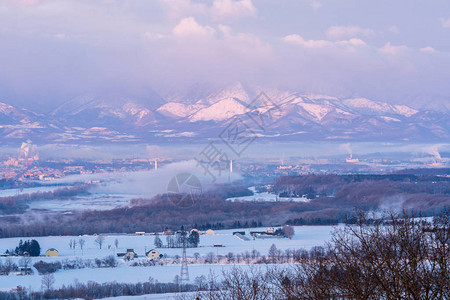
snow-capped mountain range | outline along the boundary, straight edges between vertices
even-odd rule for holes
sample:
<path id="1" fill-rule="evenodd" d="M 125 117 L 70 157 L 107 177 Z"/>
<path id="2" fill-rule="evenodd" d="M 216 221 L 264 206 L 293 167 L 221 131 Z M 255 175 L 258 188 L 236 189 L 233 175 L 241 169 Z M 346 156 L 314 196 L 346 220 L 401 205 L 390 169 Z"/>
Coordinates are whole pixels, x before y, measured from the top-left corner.
<path id="1" fill-rule="evenodd" d="M 8 104 L 0 102 L 0 138 L 3 143 L 12 142 L 26 138 L 39 142 L 70 142 L 79 143 L 89 141 L 132 141 L 143 142 L 159 140 L 196 139 L 200 141 L 217 138 L 222 131 L 237 118 L 244 122 L 248 122 L 252 134 L 262 138 L 289 140 L 368 140 L 441 141 L 450 139 L 450 114 L 448 110 L 440 111 L 418 110 L 405 105 L 395 105 L 363 98 L 340 98 L 326 95 L 312 94 L 255 87 L 248 88 L 238 83 L 218 90 L 205 89 L 201 90 L 191 89 L 185 93 L 181 92 L 162 97 L 154 92 L 146 97 L 134 97 L 118 93 L 86 94 L 71 100 L 57 107 L 49 114 L 40 114 Z M 252 125 L 250 116 L 269 116 L 263 126 Z"/>

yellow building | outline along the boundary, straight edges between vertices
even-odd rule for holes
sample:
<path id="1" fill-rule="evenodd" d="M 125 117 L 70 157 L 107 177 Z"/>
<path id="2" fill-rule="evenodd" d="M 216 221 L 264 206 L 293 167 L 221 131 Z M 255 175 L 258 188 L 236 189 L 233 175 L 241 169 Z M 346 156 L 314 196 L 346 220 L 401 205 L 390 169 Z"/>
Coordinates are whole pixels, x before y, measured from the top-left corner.
<path id="1" fill-rule="evenodd" d="M 154 249 L 151 250 L 147 252 L 146 253 L 147 258 L 154 259 L 159 259 L 160 257 L 160 255 L 158 251 Z"/>
<path id="2" fill-rule="evenodd" d="M 137 255 L 134 251 L 134 249 L 127 249 L 127 251 L 124 256 L 125 258 L 129 260 L 132 259 L 136 258 L 137 256 Z"/>
<path id="3" fill-rule="evenodd" d="M 48 249 L 46 252 L 46 256 L 48 257 L 53 256 L 51 257 L 55 256 L 58 256 L 59 254 L 59 253 L 56 249 L 52 248 Z"/>
<path id="4" fill-rule="evenodd" d="M 205 231 L 205 235 L 213 235 L 216 233 L 211 229 Z"/>

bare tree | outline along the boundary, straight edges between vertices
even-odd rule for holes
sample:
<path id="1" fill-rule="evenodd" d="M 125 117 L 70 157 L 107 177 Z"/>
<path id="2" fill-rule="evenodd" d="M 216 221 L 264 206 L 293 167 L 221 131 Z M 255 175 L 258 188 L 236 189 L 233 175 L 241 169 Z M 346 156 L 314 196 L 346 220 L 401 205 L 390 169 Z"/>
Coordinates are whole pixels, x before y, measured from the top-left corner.
<path id="1" fill-rule="evenodd" d="M 247 299 L 255 299 L 262 300 L 275 299 L 271 290 L 271 286 L 267 279 L 266 274 L 257 268 L 251 268 L 248 270 L 244 270 L 235 266 L 231 271 L 223 273 L 224 280 L 220 285 L 219 289 L 215 291 L 210 291 L 209 299 L 225 300 L 226 299 L 236 300 Z"/>
<path id="2" fill-rule="evenodd" d="M 245 263 L 248 264 L 250 263 L 250 260 L 251 256 L 249 252 L 247 251 L 246 251 L 243 256 L 244 258 Z"/>
<path id="3" fill-rule="evenodd" d="M 197 263 L 198 261 L 200 256 L 201 255 L 197 252 L 194 253 L 194 257 L 196 261 Z"/>
<path id="4" fill-rule="evenodd" d="M 229 263 L 235 262 L 234 261 L 234 254 L 233 252 L 229 252 L 226 256 L 228 264 Z"/>
<path id="5" fill-rule="evenodd" d="M 114 242 L 115 248 L 118 249 L 119 242 L 120 241 L 116 238 Z"/>
<path id="6" fill-rule="evenodd" d="M 214 260 L 215 256 L 214 252 L 209 252 L 208 254 L 207 252 L 206 258 L 207 262 L 212 264 L 213 262 L 214 264 Z"/>
<path id="7" fill-rule="evenodd" d="M 286 237 L 287 237 L 291 240 L 295 233 L 294 228 L 292 226 L 288 225 L 284 225 L 282 228 L 282 230 Z"/>
<path id="8" fill-rule="evenodd" d="M 102 235 L 98 235 L 94 241 L 97 245 L 98 243 L 99 248 L 102 249 L 102 246 L 105 240 L 105 237 Z"/>
<path id="9" fill-rule="evenodd" d="M 22 257 L 19 262 L 19 266 L 22 268 L 21 273 L 25 275 L 28 275 L 32 273 L 30 266 L 31 268 L 31 263 L 32 261 L 30 257 Z"/>
<path id="10" fill-rule="evenodd" d="M 154 244 L 156 248 L 161 248 L 163 244 L 161 239 L 160 238 L 158 234 L 156 234 L 154 240 Z"/>
<path id="11" fill-rule="evenodd" d="M 260 252 L 258 250 L 254 249 L 251 251 L 251 255 L 252 259 L 254 259 L 261 256 Z"/>
<path id="12" fill-rule="evenodd" d="M 16 266 L 11 259 L 12 258 L 7 258 L 3 266 L 3 272 L 5 275 L 9 275 L 9 273 L 14 270 Z"/>
<path id="13" fill-rule="evenodd" d="M 45 274 L 47 275 L 43 275 L 41 280 L 41 284 L 44 289 L 48 291 L 52 289 L 55 282 L 54 275 L 52 274 Z"/>
<path id="14" fill-rule="evenodd" d="M 448 276 L 450 268 L 450 216 L 447 211 L 442 217 L 434 218 L 433 222 L 428 224 L 408 214 L 389 214 L 381 218 L 369 217 L 366 213 L 359 212 L 356 218 L 356 224 L 348 225 L 334 232 L 332 238 L 326 249 L 317 247 L 311 251 L 308 260 L 296 265 L 295 268 L 272 272 L 270 278 L 279 293 L 279 298 L 288 299 L 399 299 L 450 299 L 450 276 Z"/>
<path id="15" fill-rule="evenodd" d="M 85 240 L 81 238 L 78 240 L 78 244 L 80 245 L 80 248 L 82 251 L 83 254 L 84 244 L 85 246 Z"/>
<path id="16" fill-rule="evenodd" d="M 207 280 L 206 276 L 202 275 L 200 276 L 195 277 L 194 282 L 195 285 L 201 290 L 203 290 L 207 288 Z"/>
<path id="17" fill-rule="evenodd" d="M 166 238 L 167 246 L 168 248 L 172 248 L 175 247 L 174 239 L 172 235 L 167 235 Z"/>
<path id="18" fill-rule="evenodd" d="M 269 258 L 270 258 L 272 263 L 275 263 L 277 258 L 277 250 L 278 252 L 276 245 L 274 244 L 272 244 L 269 250 Z"/>

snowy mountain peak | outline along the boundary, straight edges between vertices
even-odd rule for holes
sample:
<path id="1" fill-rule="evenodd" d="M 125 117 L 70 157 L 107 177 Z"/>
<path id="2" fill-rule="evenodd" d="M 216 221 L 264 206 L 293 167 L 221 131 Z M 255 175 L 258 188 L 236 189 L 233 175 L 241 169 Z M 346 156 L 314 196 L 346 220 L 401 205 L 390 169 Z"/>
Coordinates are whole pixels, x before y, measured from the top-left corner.
<path id="1" fill-rule="evenodd" d="M 222 121 L 230 119 L 234 116 L 244 114 L 250 110 L 245 106 L 239 102 L 232 98 L 227 98 L 216 103 L 208 107 L 201 109 L 189 117 L 189 122 L 206 121 Z"/>
<path id="2" fill-rule="evenodd" d="M 227 87 L 222 89 L 218 92 L 210 95 L 204 99 L 201 100 L 197 102 L 197 104 L 204 105 L 211 105 L 223 100 L 226 99 L 232 98 L 233 99 L 238 99 L 245 102 L 249 102 L 250 101 L 250 97 L 248 93 L 244 87 L 241 83 L 237 82 Z"/>
<path id="3" fill-rule="evenodd" d="M 205 106 L 193 105 L 187 105 L 182 103 L 176 102 L 169 102 L 157 109 L 158 112 L 166 116 L 174 118 L 184 118 L 204 107 Z"/>
<path id="4" fill-rule="evenodd" d="M 353 109 L 360 112 L 376 114 L 386 114 L 384 113 L 402 115 L 408 117 L 413 115 L 418 112 L 418 111 L 409 107 L 405 105 L 391 105 L 387 103 L 374 101 L 370 100 L 366 98 L 354 98 L 350 99 L 347 99 L 343 101 L 344 104 Z"/>

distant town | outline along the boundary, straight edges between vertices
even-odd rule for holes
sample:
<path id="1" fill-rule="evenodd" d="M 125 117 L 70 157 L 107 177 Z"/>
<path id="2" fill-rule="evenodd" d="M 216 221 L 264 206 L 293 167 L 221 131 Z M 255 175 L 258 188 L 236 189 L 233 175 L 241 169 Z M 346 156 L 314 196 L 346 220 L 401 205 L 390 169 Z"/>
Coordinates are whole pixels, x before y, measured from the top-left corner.
<path id="1" fill-rule="evenodd" d="M 351 153 L 345 156 L 309 158 L 293 157 L 286 159 L 260 161 L 249 159 L 241 159 L 234 162 L 234 169 L 245 177 L 258 180 L 271 179 L 281 176 L 292 175 L 323 174 L 335 173 L 339 174 L 356 173 L 386 173 L 407 168 L 450 167 L 450 153 L 437 153 L 423 154 L 417 157 L 394 154 L 390 156 L 386 155 L 382 158 L 375 155 L 363 155 L 359 158 Z M 146 157 L 120 158 L 102 160 L 98 159 L 41 159 L 38 151 L 38 147 L 29 141 L 24 141 L 14 154 L 6 154 L 0 155 L 0 188 L 13 188 L 24 186 L 24 182 L 31 182 L 35 184 L 40 181 L 50 181 L 72 175 L 124 172 L 147 171 L 178 161 L 170 158 Z"/>

